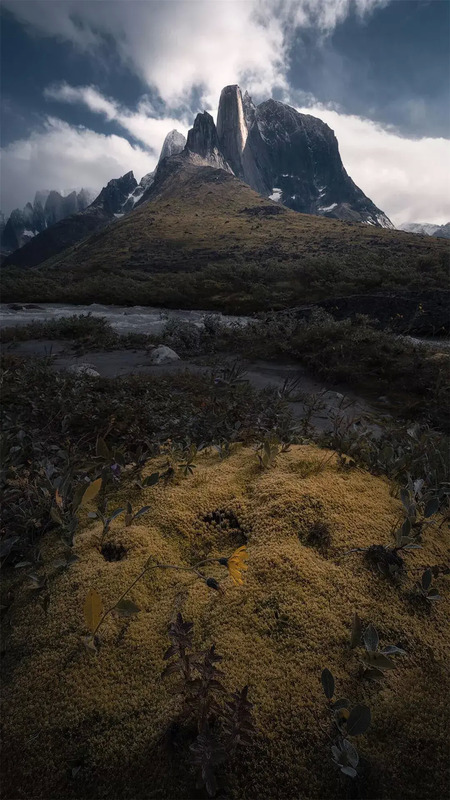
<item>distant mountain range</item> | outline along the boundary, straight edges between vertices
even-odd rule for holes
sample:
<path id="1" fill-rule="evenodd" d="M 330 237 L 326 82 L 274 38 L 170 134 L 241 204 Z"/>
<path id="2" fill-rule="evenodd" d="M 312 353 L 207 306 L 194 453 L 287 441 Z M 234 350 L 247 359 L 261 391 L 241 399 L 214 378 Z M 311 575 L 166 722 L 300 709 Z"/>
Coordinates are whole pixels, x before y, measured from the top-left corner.
<path id="1" fill-rule="evenodd" d="M 11 252 L 21 247 L 34 236 L 58 222 L 65 217 L 83 210 L 91 203 L 93 198 L 88 190 L 82 189 L 78 194 L 75 190 L 66 196 L 62 196 L 58 191 L 52 190 L 37 191 L 33 203 L 28 202 L 23 209 L 14 209 L 7 220 L 3 220 L 0 228 L 1 246 L 2 253 Z"/>
<path id="2" fill-rule="evenodd" d="M 450 222 L 442 225 L 438 225 L 430 223 L 404 223 L 399 226 L 399 229 L 407 232 L 425 235 L 433 236 L 440 238 L 450 239 Z"/>
<path id="3" fill-rule="evenodd" d="M 246 92 L 243 97 L 239 86 L 226 86 L 221 93 L 216 126 L 211 115 L 206 112 L 198 114 L 186 138 L 175 130 L 167 134 L 156 170 L 137 183 L 132 172 L 110 181 L 89 205 L 85 193 L 73 193 L 66 198 L 53 191 L 44 198 L 38 193 L 33 205 L 28 204 L 23 212 L 14 212 L 4 226 L 2 241 L 4 249 L 12 249 L 14 228 L 18 250 L 9 253 L 4 261 L 6 265 L 37 266 L 131 213 L 145 202 L 155 200 L 171 186 L 174 192 L 184 184 L 180 174 L 189 167 L 189 171 L 206 167 L 220 170 L 247 185 L 280 208 L 284 206 L 297 212 L 381 228 L 395 229 L 392 222 L 354 183 L 343 167 L 335 134 L 324 122 L 312 116 L 301 114 L 289 106 L 271 99 L 256 106 Z M 431 235 L 445 237 L 445 226 L 436 226 Z M 22 227 L 18 237 L 14 221 L 15 217 Z"/>

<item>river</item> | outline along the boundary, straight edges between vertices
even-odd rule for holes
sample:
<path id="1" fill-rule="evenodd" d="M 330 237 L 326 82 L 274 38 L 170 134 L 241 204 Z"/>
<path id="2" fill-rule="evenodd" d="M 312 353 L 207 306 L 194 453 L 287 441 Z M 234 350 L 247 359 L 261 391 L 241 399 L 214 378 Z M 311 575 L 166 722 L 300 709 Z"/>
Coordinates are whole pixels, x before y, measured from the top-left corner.
<path id="1" fill-rule="evenodd" d="M 90 314 L 95 317 L 104 317 L 117 333 L 135 333 L 152 334 L 161 332 L 167 321 L 172 320 L 191 323 L 199 327 L 203 325 L 204 316 L 211 314 L 227 325 L 237 324 L 244 325 L 250 321 L 252 317 L 225 315 L 220 312 L 213 312 L 202 310 L 161 309 L 156 307 L 140 306 L 127 307 L 122 306 L 95 304 L 83 305 L 42 303 L 33 307 L 27 308 L 23 305 L 21 310 L 13 310 L 9 304 L 0 304 L 0 328 L 18 325 L 25 325 L 31 321 L 46 321 L 83 314 Z M 450 338 L 421 338 L 406 336 L 410 341 L 426 345 L 434 349 L 445 350 L 450 349 Z"/>
<path id="2" fill-rule="evenodd" d="M 139 333 L 148 334 L 159 333 L 168 320 L 175 320 L 192 323 L 198 326 L 202 326 L 205 315 L 212 314 L 224 323 L 230 325 L 234 323 L 245 324 L 250 321 L 249 317 L 238 317 L 200 310 L 176 310 L 142 306 L 126 307 L 100 304 L 80 305 L 42 303 L 33 308 L 26 308 L 22 306 L 23 310 L 13 310 L 9 304 L 0 304 L 0 328 L 18 325 L 25 325 L 32 321 L 47 321 L 83 314 L 90 314 L 95 317 L 104 317 L 118 333 Z"/>

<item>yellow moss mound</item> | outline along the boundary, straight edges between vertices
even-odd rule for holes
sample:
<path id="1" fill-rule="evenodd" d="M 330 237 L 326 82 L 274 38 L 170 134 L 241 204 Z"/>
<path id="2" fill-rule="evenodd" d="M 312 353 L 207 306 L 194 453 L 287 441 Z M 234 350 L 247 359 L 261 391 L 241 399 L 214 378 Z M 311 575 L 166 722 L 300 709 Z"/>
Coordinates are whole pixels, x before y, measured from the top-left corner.
<path id="1" fill-rule="evenodd" d="M 350 548 L 391 543 L 390 532 L 400 512 L 400 503 L 391 496 L 389 482 L 359 471 L 343 472 L 317 448 L 299 446 L 278 457 L 275 468 L 260 472 L 253 451 L 244 448 L 222 462 L 217 456 L 201 455 L 194 475 L 171 486 L 118 494 L 111 502 L 110 509 L 131 500 L 134 507 L 150 504 L 151 511 L 126 529 L 121 516 L 113 525 L 107 541 L 127 549 L 124 560 L 107 562 L 97 549 L 101 526 L 86 519 L 73 545 L 80 561 L 51 581 L 51 602 L 46 615 L 22 579 L 12 579 L 13 602 L 4 639 L 6 671 L 3 714 L 5 775 L 5 798 L 187 798 L 195 796 L 195 779 L 187 773 L 184 785 L 153 748 L 179 709 L 178 697 L 171 692 L 171 679 L 161 680 L 168 624 L 178 611 L 194 623 L 195 643 L 202 648 L 214 643 L 223 657 L 224 682 L 230 691 L 248 684 L 258 731 L 257 740 L 226 777 L 227 797 L 252 799 L 331 798 L 347 796 L 348 784 L 342 782 L 330 762 L 329 719 L 319 677 L 326 666 L 335 674 L 338 696 L 371 706 L 372 728 L 356 744 L 369 763 L 367 778 L 359 796 L 378 798 L 446 797 L 446 767 L 448 724 L 448 643 L 449 588 L 442 577 L 437 582 L 443 599 L 429 610 L 409 601 L 408 592 L 425 567 L 446 562 L 449 546 L 448 530 L 426 529 L 422 548 L 407 555 L 408 579 L 398 588 L 370 570 L 359 553 L 340 558 Z M 107 607 L 115 602 L 152 554 L 158 561 L 187 565 L 209 556 L 227 556 L 247 541 L 249 566 L 244 586 L 235 586 L 218 564 L 207 573 L 224 581 L 225 595 L 214 591 L 188 573 L 156 571 L 142 579 L 129 596 L 143 610 L 128 622 L 109 616 L 101 630 L 101 646 L 97 657 L 83 648 L 83 606 L 88 590 L 97 589 Z M 347 646 L 353 612 L 378 628 L 381 645 L 399 644 L 407 651 L 381 687 L 360 679 L 357 653 Z M 61 545 L 51 540 L 44 542 L 42 556 L 47 566 L 61 552 Z"/>

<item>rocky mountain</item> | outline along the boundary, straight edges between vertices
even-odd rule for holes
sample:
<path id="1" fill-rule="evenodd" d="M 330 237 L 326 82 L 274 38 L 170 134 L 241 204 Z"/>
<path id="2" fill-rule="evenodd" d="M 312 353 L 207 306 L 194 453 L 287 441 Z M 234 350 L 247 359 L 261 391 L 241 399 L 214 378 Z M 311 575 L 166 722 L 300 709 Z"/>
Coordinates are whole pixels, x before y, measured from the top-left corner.
<path id="1" fill-rule="evenodd" d="M 436 230 L 433 234 L 434 237 L 441 238 L 450 239 L 450 222 L 443 225 L 439 226 L 438 230 Z"/>
<path id="2" fill-rule="evenodd" d="M 182 152 L 186 145 L 186 139 L 183 134 L 174 129 L 167 134 L 162 147 L 158 163 L 159 165 L 164 159 L 169 158 Z M 127 201 L 123 206 L 120 214 L 115 214 L 116 218 L 132 210 L 136 204 L 138 204 L 145 192 L 150 188 L 154 181 L 156 170 L 144 175 L 139 184 L 129 197 Z"/>
<path id="3" fill-rule="evenodd" d="M 207 164 L 227 169 L 258 192 L 296 211 L 350 221 L 363 222 L 379 227 L 393 228 L 391 221 L 355 184 L 348 175 L 342 163 L 336 138 L 332 130 L 321 120 L 309 115 L 301 114 L 288 105 L 271 99 L 255 106 L 247 93 L 242 97 L 240 88 L 235 85 L 225 87 L 221 93 L 216 127 L 211 117 L 205 112 L 196 118 L 193 129 L 188 134 L 187 149 L 201 156 Z"/>
<path id="4" fill-rule="evenodd" d="M 154 181 L 134 210 L 106 228 L 40 266 L 40 274 L 62 282 L 68 292 L 86 277 L 94 298 L 127 298 L 127 302 L 158 305 L 166 302 L 174 307 L 200 307 L 206 302 L 209 307 L 227 297 L 228 309 L 245 307 L 246 297 L 266 278 L 273 291 L 268 290 L 267 307 L 288 305 L 286 298 L 298 292 L 299 297 L 314 296 L 316 284 L 328 275 L 330 287 L 335 288 L 341 269 L 344 275 L 350 270 L 351 282 L 341 285 L 341 293 L 355 292 L 355 285 L 385 287 L 395 285 L 399 265 L 412 265 L 426 255 L 435 264 L 446 257 L 445 243 L 435 239 L 419 237 L 400 231 L 295 212 L 253 190 L 229 171 L 204 164 L 200 155 L 186 149 L 182 153 L 163 160 L 158 166 Z M 117 295 L 111 295 L 111 285 L 119 287 Z M 281 284 L 276 298 L 275 285 L 278 279 Z M 106 264 L 110 277 L 104 276 Z M 303 281 L 306 288 L 298 290 Z"/>
<path id="5" fill-rule="evenodd" d="M 160 154 L 159 161 L 160 162 L 166 158 L 180 153 L 185 147 L 186 143 L 186 139 L 183 134 L 180 133 L 175 129 L 168 133 L 164 141 L 162 149 Z"/>
<path id="6" fill-rule="evenodd" d="M 131 170 L 120 178 L 111 180 L 101 191 L 95 200 L 86 208 L 63 218 L 38 233 L 21 247 L 7 257 L 4 261 L 4 265 L 27 266 L 34 266 L 59 253 L 107 225 L 119 217 L 123 216 L 124 208 L 139 187 Z M 49 193 L 49 199 L 53 193 Z"/>
<path id="7" fill-rule="evenodd" d="M 74 192 L 63 199 L 57 192 L 37 192 L 34 205 L 28 204 L 23 212 L 12 212 L 10 229 L 19 230 L 25 218 L 27 227 L 21 238 L 13 239 L 8 231 L 8 222 L 3 229 L 3 233 L 11 243 L 21 241 L 13 247 L 5 247 L 2 252 L 8 254 L 3 263 L 19 266 L 34 266 L 78 242 L 108 224 L 122 217 L 133 209 L 154 181 L 155 171 L 145 174 L 138 185 L 131 170 L 120 178 L 111 180 L 89 206 L 89 193 L 82 189 L 78 195 Z M 186 138 L 176 130 L 172 130 L 165 138 L 158 163 L 180 153 L 186 147 Z M 0 235 L 2 231 L 0 219 Z"/>
<path id="8" fill-rule="evenodd" d="M 0 244 L 2 253 L 9 253 L 21 247 L 33 237 L 68 216 L 83 210 L 92 202 L 92 198 L 88 190 L 83 189 L 78 193 L 74 191 L 65 196 L 54 190 L 37 191 L 33 203 L 28 202 L 22 210 L 15 208 L 0 230 Z"/>
<path id="9" fill-rule="evenodd" d="M 435 236 L 439 238 L 450 238 L 450 222 L 443 225 L 439 225 L 431 223 L 404 223 L 399 226 L 399 229 L 412 233 L 424 235 Z"/>

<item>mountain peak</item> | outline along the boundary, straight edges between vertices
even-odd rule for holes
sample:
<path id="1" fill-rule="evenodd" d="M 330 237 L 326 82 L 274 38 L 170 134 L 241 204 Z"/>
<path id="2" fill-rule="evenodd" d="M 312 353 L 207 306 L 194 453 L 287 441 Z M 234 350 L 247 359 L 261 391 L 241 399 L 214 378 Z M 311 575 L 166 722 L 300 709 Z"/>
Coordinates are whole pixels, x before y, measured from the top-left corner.
<path id="1" fill-rule="evenodd" d="M 199 155 L 205 164 L 230 171 L 230 169 L 224 158 L 219 146 L 217 131 L 213 118 L 206 110 L 196 116 L 193 127 L 189 130 L 186 145 L 186 153 Z"/>
<path id="2" fill-rule="evenodd" d="M 179 153 L 182 152 L 186 145 L 186 137 L 175 129 L 171 130 L 165 138 L 161 151 L 158 164 L 165 158 L 170 157 Z"/>

